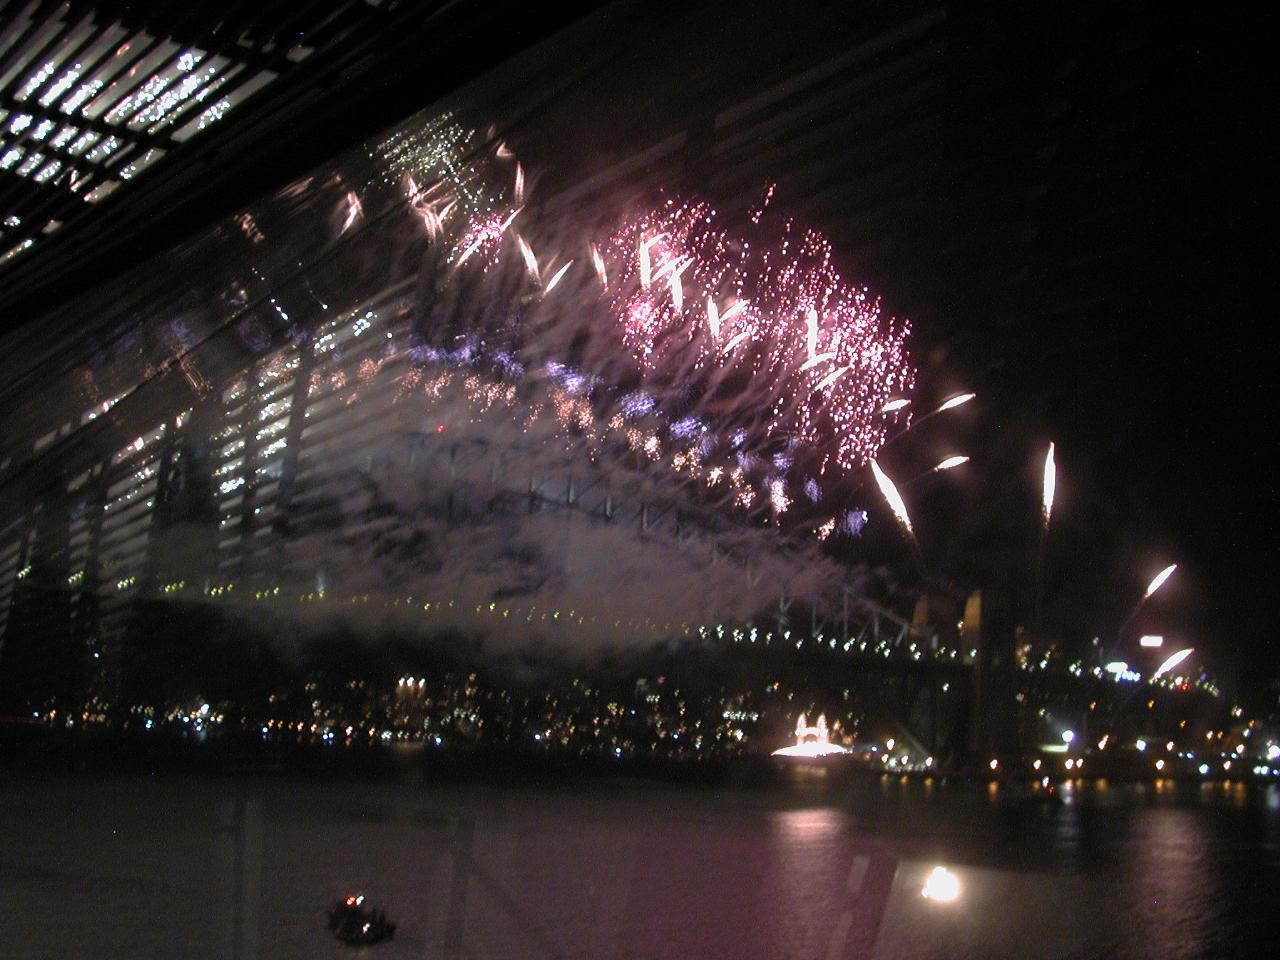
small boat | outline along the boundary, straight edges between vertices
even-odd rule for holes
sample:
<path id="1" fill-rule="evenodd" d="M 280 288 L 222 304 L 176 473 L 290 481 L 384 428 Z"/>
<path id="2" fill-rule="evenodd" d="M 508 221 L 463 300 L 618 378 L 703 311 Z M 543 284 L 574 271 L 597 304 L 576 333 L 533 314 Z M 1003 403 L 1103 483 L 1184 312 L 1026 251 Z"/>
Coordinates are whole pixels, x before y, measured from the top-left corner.
<path id="1" fill-rule="evenodd" d="M 354 946 L 374 945 L 392 939 L 396 928 L 394 923 L 388 922 L 383 912 L 366 905 L 364 895 L 350 895 L 332 905 L 328 912 L 328 928 L 340 942 Z"/>
<path id="2" fill-rule="evenodd" d="M 1000 798 L 1001 802 L 1009 805 L 1062 806 L 1065 802 L 1056 785 L 1046 777 L 1037 783 L 1009 782 L 1001 785 Z"/>
<path id="3" fill-rule="evenodd" d="M 1060 806 L 1064 804 L 1064 800 L 1056 785 L 1046 777 L 1034 788 L 1021 797 L 1022 802 L 1027 803 L 1054 806 Z"/>

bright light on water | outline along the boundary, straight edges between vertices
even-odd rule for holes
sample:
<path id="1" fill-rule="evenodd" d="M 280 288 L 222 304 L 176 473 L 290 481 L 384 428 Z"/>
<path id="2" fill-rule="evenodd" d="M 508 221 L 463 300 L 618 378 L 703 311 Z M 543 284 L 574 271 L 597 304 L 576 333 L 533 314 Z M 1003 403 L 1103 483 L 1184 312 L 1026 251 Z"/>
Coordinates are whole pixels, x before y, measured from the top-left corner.
<path id="1" fill-rule="evenodd" d="M 960 893 L 960 886 L 958 878 L 944 867 L 938 865 L 929 874 L 921 893 L 924 898 L 941 902 L 951 902 L 957 899 Z"/>

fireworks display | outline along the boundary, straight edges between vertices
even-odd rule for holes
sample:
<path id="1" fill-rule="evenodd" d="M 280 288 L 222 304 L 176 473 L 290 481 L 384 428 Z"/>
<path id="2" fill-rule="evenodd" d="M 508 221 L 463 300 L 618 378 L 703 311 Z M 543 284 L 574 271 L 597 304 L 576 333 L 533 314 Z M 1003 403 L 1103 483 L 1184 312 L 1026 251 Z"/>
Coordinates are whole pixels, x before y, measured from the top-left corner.
<path id="1" fill-rule="evenodd" d="M 740 236 L 719 224 L 715 210 L 705 203 L 667 201 L 659 209 L 625 223 L 605 244 L 610 277 L 607 298 L 626 345 L 651 380 L 693 383 L 712 403 L 728 401 L 738 391 L 762 400 L 760 428 L 766 436 L 791 438 L 811 446 L 829 446 L 835 463 L 848 470 L 862 465 L 876 453 L 886 436 L 885 415 L 906 406 L 898 394 L 912 387 L 914 376 L 905 352 L 909 326 L 888 324 L 867 292 L 846 282 L 832 264 L 832 248 L 822 235 L 784 222 L 772 237 L 765 230 L 771 221 L 758 213 L 750 219 L 761 237 Z"/>
<path id="2" fill-rule="evenodd" d="M 494 603 L 514 617 L 510 596 L 593 623 L 581 609 L 600 596 L 618 608 L 621 583 L 637 598 L 623 624 L 666 630 L 644 612 L 673 599 L 652 594 L 668 582 L 707 584 L 679 613 L 680 623 L 751 615 L 756 598 L 736 577 L 817 599 L 838 575 L 814 542 L 860 535 L 869 516 L 840 497 L 842 474 L 865 466 L 906 418 L 915 377 L 906 352 L 908 327 L 882 318 L 876 298 L 839 275 L 827 240 L 761 209 L 739 226 L 700 201 L 635 201 L 608 217 L 535 196 L 536 180 L 503 142 L 464 128 L 447 115 L 395 133 L 331 174 L 306 177 L 237 217 L 205 242 L 231 255 L 191 256 L 192 294 L 156 324 L 161 352 L 151 353 L 131 315 L 105 343 L 69 416 L 83 427 L 105 414 L 131 442 L 111 458 L 122 491 L 104 504 L 112 539 L 102 558 L 112 602 L 124 603 L 138 580 L 137 553 L 120 552 L 146 536 L 159 482 L 161 445 L 206 430 L 223 565 L 283 529 L 277 519 L 324 508 L 352 518 L 331 541 L 299 526 L 275 554 L 302 577 L 238 562 L 248 583 L 270 580 L 271 593 L 325 596 L 326 587 L 304 582 L 324 556 L 330 571 L 367 544 L 377 555 L 347 564 L 337 579 L 363 598 L 395 580 L 406 595 L 442 595 L 464 569 L 468 607 Z M 427 456 L 436 470 L 465 490 L 485 489 L 498 506 L 514 499 L 639 523 L 639 539 L 616 523 L 574 528 L 572 545 L 552 516 L 521 520 L 529 559 L 511 558 L 509 525 L 457 533 L 423 504 Z M 414 520 L 452 562 L 436 574 L 398 563 L 399 537 Z M 343 492 L 358 472 L 401 470 L 406 456 L 413 469 L 381 480 L 376 504 Z M 579 570 L 577 559 L 595 540 L 610 563 Z M 172 578 L 174 592 L 204 580 L 192 574 Z M 302 506 L 288 498 L 304 488 L 312 499 Z M 775 531 L 801 534 L 782 546 Z M 213 581 L 209 597 L 233 587 Z M 280 234 L 284 208 L 292 235 Z"/>
<path id="3" fill-rule="evenodd" d="M 414 134 L 400 134 L 376 148 L 384 183 L 397 183 L 451 269 L 488 275 L 492 286 L 466 288 L 474 318 L 457 343 L 437 342 L 428 353 L 438 359 L 466 349 L 468 361 L 518 356 L 521 374 L 548 379 L 553 409 L 566 432 L 590 435 L 596 455 L 613 442 L 670 468 L 741 509 L 779 518 L 802 502 L 810 515 L 823 499 L 818 478 L 829 469 L 848 471 L 864 466 L 884 444 L 888 427 L 900 424 L 915 377 L 905 349 L 910 326 L 883 318 L 876 298 L 839 275 L 829 242 L 820 234 L 767 214 L 771 189 L 743 232 L 723 220 L 707 202 L 668 199 L 597 233 L 563 226 L 549 237 L 530 204 L 527 173 L 504 142 L 480 139 L 443 117 Z M 861 528 L 841 512 L 808 525 L 822 537 Z"/>

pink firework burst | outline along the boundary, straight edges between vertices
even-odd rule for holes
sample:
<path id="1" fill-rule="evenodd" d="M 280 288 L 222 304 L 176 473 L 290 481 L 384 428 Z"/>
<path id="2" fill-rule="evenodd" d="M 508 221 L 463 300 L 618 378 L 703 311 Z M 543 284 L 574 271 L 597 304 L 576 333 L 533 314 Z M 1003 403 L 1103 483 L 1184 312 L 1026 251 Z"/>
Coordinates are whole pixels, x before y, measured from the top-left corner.
<path id="1" fill-rule="evenodd" d="M 833 264 L 831 244 L 819 233 L 787 222 L 769 232 L 770 222 L 758 214 L 752 217 L 752 236 L 739 235 L 718 224 L 716 212 L 707 203 L 668 201 L 654 211 L 626 223 L 603 245 L 610 283 L 606 296 L 624 343 L 649 378 L 672 382 L 698 378 L 710 389 L 733 389 L 759 413 L 760 428 L 766 436 L 792 438 L 808 445 L 832 445 L 834 462 L 849 469 L 872 459 L 885 440 L 889 424 L 882 407 L 915 385 L 906 347 L 910 326 L 883 317 L 878 300 L 843 278 Z"/>

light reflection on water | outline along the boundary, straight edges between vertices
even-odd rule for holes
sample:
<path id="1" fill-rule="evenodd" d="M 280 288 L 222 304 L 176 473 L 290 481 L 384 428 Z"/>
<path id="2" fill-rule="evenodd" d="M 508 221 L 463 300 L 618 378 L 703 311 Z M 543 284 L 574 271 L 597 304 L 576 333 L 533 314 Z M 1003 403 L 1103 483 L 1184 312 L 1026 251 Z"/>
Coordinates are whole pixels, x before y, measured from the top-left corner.
<path id="1" fill-rule="evenodd" d="M 1251 956 L 1280 933 L 1271 894 L 1280 880 L 1280 791 L 1229 784 L 1071 782 L 1060 807 L 1022 801 L 999 787 L 885 779 L 848 782 L 814 780 L 789 791 L 736 793 L 599 785 L 590 789 L 413 788 L 380 784 L 210 780 L 14 781 L 0 795 L 0 820 L 23 824 L 0 852 L 0 930 L 24 930 L 23 938 L 6 940 L 6 957 L 170 956 L 178 943 L 191 955 L 216 956 L 225 938 L 234 890 L 251 890 L 256 955 L 283 959 L 337 956 L 320 919 L 328 900 L 354 887 L 369 891 L 402 924 L 396 942 L 377 949 L 380 957 L 726 958 L 1115 957 Z M 954 903 L 923 898 L 921 891 L 938 865 L 955 875 L 961 891 Z M 235 839 L 219 826 L 219 812 L 237 795 L 257 826 Z M 260 854 L 259 872 L 230 870 L 232 841 Z M 109 944 L 101 936 L 104 915 L 115 932 Z"/>

